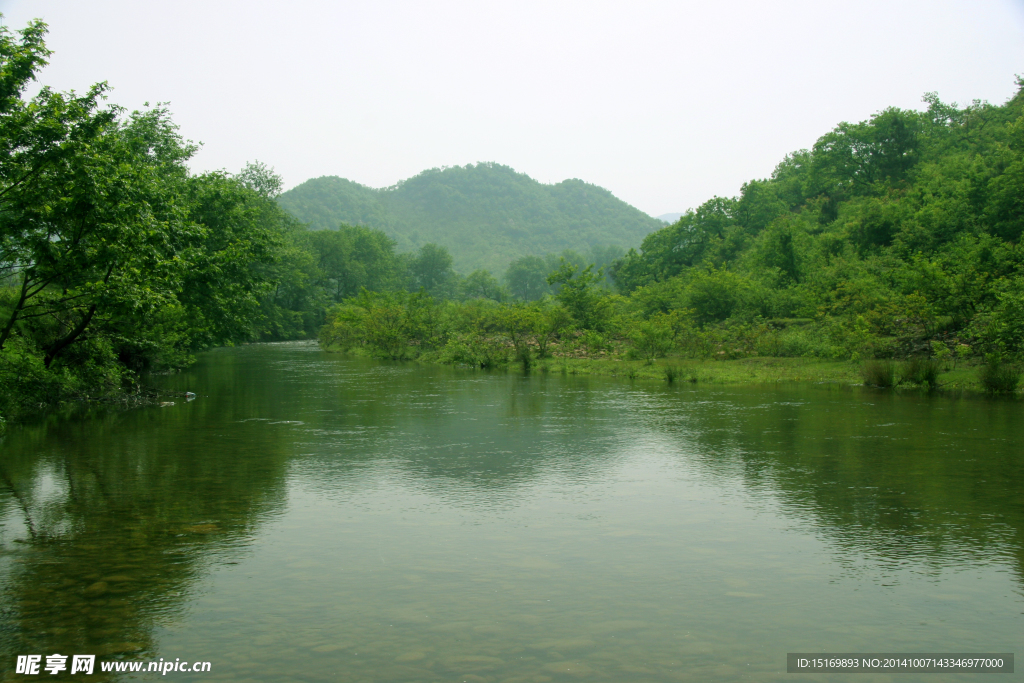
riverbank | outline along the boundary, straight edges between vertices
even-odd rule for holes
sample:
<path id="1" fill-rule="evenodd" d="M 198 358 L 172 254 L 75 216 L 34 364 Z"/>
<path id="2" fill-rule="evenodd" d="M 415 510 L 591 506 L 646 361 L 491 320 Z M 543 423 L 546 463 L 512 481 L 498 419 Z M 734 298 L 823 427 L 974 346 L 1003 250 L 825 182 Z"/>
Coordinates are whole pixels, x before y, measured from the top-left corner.
<path id="1" fill-rule="evenodd" d="M 737 385 L 793 383 L 865 386 L 864 363 L 860 361 L 829 360 L 813 358 L 769 357 L 754 357 L 726 360 L 700 360 L 671 355 L 652 362 L 614 358 L 579 358 L 558 356 L 531 360 L 529 371 L 535 373 L 615 377 L 624 379 L 678 383 Z M 987 393 L 979 378 L 981 366 L 962 362 L 940 366 L 933 386 L 900 379 L 900 363 L 895 363 L 893 391 L 933 391 L 978 394 Z M 429 364 L 452 365 L 426 353 L 413 361 Z M 521 371 L 521 362 L 509 362 L 504 367 Z M 341 349 L 321 346 L 328 352 L 341 353 Z M 455 366 L 474 367 L 456 362 Z"/>
<path id="2" fill-rule="evenodd" d="M 668 357 L 649 364 L 643 361 L 591 359 L 554 358 L 537 361 L 530 371 L 576 375 L 589 375 L 619 377 L 634 380 L 639 379 L 675 383 L 714 384 L 766 384 L 795 383 L 858 386 L 865 384 L 862 362 L 798 358 L 756 357 L 732 360 L 703 360 Z M 977 367 L 960 365 L 956 368 L 940 370 L 934 387 L 924 386 L 908 381 L 900 382 L 898 375 L 894 389 L 898 391 L 911 391 L 932 390 L 982 394 L 984 389 L 979 379 Z"/>
<path id="3" fill-rule="evenodd" d="M 97 410 L 126 410 L 149 406 L 172 406 L 178 402 L 191 400 L 187 392 L 158 390 L 149 387 L 137 386 L 126 390 L 108 392 L 100 396 L 65 396 L 45 402 L 37 402 L 23 401 L 15 406 L 18 408 L 7 415 L 0 414 L 0 437 L 12 426 L 54 419 L 59 421 L 88 415 Z"/>

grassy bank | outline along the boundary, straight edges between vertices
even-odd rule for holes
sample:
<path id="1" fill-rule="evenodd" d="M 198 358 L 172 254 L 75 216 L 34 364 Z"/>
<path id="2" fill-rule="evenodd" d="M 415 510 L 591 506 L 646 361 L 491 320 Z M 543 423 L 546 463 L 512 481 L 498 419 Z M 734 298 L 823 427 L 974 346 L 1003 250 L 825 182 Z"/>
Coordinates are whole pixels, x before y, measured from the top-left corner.
<path id="1" fill-rule="evenodd" d="M 727 385 L 754 385 L 789 383 L 845 385 L 850 386 L 871 385 L 865 376 L 864 362 L 819 359 L 813 358 L 757 357 L 729 360 L 705 360 L 671 356 L 651 362 L 616 358 L 580 358 L 555 356 L 531 361 L 529 371 L 535 373 L 580 376 L 605 376 L 635 381 Z M 879 387 L 898 391 L 930 391 L 980 394 L 987 392 L 980 378 L 982 366 L 963 363 L 938 366 L 934 384 L 925 384 L 901 377 L 903 364 L 893 363 L 893 387 Z M 416 362 L 451 365 L 428 354 L 418 358 Z M 523 368 L 521 363 L 511 362 L 499 367 L 521 372 Z M 326 347 L 329 352 L 342 352 L 338 347 Z M 453 365 L 471 368 L 475 366 L 456 363 Z M 355 355 L 365 355 L 357 350 Z"/>
<path id="2" fill-rule="evenodd" d="M 531 370 L 540 372 L 579 375 L 595 375 L 674 382 L 725 384 L 757 384 L 787 382 L 861 384 L 859 364 L 849 362 L 791 358 L 766 358 L 762 357 L 733 360 L 703 360 L 668 357 L 649 363 L 641 360 L 554 358 L 537 361 Z"/>

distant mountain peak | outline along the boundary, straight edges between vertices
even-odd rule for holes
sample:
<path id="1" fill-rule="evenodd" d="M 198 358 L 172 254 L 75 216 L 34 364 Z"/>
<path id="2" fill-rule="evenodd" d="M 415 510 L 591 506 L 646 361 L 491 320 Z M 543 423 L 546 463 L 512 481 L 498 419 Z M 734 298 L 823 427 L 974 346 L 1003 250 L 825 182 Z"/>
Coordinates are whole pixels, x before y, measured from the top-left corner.
<path id="1" fill-rule="evenodd" d="M 335 229 L 341 224 L 362 225 L 382 229 L 397 242 L 400 251 L 412 251 L 429 242 L 449 248 L 457 269 L 466 273 L 484 267 L 495 273 L 502 272 L 510 261 L 524 255 L 541 255 L 570 249 L 584 251 L 596 246 L 614 245 L 624 248 L 637 247 L 646 235 L 664 226 L 662 222 L 623 202 L 606 189 L 572 178 L 549 186 L 500 163 L 485 162 L 475 164 L 429 169 L 387 188 L 376 189 L 339 177 L 325 176 L 308 180 L 277 198 L 284 209 L 314 229 Z"/>

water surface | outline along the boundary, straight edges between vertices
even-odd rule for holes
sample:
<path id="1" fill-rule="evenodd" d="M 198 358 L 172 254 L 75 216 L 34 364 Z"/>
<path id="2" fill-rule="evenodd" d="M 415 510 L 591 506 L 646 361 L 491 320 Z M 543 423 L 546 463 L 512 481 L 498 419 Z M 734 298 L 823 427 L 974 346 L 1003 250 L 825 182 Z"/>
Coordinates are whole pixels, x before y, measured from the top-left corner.
<path id="1" fill-rule="evenodd" d="M 6 680 L 30 680 L 10 672 L 16 654 L 95 653 L 102 659 L 211 661 L 210 674 L 167 674 L 192 680 L 275 681 L 785 681 L 786 652 L 1013 652 L 1023 633 L 1022 567 L 1024 563 L 1024 409 L 1019 402 L 884 394 L 855 388 L 669 386 L 557 375 L 488 373 L 346 359 L 302 343 L 214 350 L 187 372 L 159 380 L 170 388 L 197 392 L 195 401 L 30 426 L 11 432 L 0 445 L 0 665 Z M 935 675 L 861 676 L 857 681 L 938 681 Z M 110 680 L 101 672 L 78 680 Z M 823 675 L 800 680 L 847 680 Z"/>

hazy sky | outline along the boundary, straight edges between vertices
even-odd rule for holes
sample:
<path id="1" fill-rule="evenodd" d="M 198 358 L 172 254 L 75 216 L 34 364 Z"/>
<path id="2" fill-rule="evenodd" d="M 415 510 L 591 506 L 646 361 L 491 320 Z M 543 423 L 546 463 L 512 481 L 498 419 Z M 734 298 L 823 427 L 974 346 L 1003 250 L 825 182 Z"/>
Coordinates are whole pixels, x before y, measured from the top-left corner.
<path id="1" fill-rule="evenodd" d="M 144 102 L 167 101 L 184 136 L 204 144 L 192 168 L 237 170 L 256 158 L 276 168 L 289 188 L 313 176 L 338 175 L 374 187 L 388 186 L 430 167 L 497 161 L 546 183 L 574 177 L 602 186 L 651 215 L 686 210 L 717 194 L 734 196 L 745 179 L 767 176 L 785 153 L 808 146 L 838 122 L 862 120 L 888 106 L 919 108 L 922 93 L 936 90 L 945 101 L 987 100 L 1000 104 L 1013 94 L 1015 73 L 1024 74 L 1024 0 L 859 0 L 671 2 L 430 2 L 277 2 L 210 0 L 162 3 L 133 0 L 0 0 L 7 27 L 20 28 L 37 16 L 50 24 L 48 44 L 55 53 L 40 80 L 58 90 L 81 89 L 104 79 L 114 87 L 111 101 L 134 109 Z"/>

